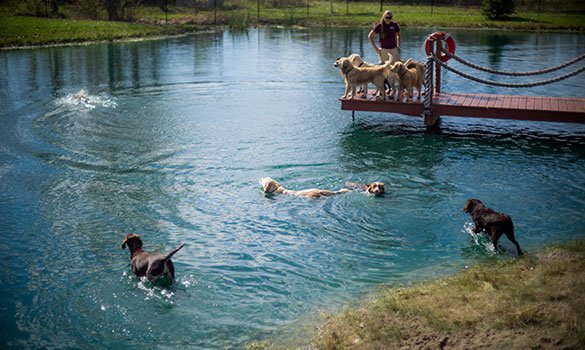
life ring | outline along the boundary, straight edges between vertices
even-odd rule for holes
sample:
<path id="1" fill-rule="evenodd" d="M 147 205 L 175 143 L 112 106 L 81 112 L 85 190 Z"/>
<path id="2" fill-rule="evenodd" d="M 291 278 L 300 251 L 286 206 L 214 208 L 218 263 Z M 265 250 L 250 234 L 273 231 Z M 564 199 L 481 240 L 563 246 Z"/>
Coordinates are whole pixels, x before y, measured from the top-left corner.
<path id="1" fill-rule="evenodd" d="M 425 51 L 427 56 L 431 55 L 431 41 L 435 41 L 437 39 L 444 41 L 447 45 L 446 50 L 452 54 L 456 53 L 455 52 L 456 46 L 454 38 L 448 33 L 442 32 L 434 32 L 433 34 L 429 35 L 429 37 L 425 40 L 424 45 Z M 440 58 L 442 62 L 447 62 L 450 58 L 448 55 L 441 51 Z"/>

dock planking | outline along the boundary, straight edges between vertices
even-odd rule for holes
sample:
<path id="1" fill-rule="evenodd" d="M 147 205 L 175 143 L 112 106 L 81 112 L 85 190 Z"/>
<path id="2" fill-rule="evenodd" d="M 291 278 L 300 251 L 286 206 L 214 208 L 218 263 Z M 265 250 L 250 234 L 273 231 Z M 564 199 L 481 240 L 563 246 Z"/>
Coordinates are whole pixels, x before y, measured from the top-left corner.
<path id="1" fill-rule="evenodd" d="M 585 98 L 566 97 L 562 98 L 554 97 L 507 95 L 462 93 L 448 93 L 443 92 L 434 94 L 432 101 L 432 114 L 439 116 L 506 119 L 571 123 L 585 123 Z M 386 101 L 376 100 L 373 94 L 374 90 L 370 90 L 365 98 L 347 99 L 341 99 L 341 110 L 380 112 L 397 113 L 414 116 L 419 116 L 423 114 L 423 107 L 422 100 L 407 101 L 403 99 L 399 101 Z"/>

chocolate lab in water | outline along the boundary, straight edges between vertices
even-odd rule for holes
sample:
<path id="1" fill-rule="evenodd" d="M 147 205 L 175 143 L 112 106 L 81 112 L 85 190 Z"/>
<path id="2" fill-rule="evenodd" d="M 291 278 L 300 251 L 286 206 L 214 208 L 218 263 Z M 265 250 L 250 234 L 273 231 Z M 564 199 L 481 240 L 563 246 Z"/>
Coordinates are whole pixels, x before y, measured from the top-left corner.
<path id="1" fill-rule="evenodd" d="M 184 243 L 170 253 L 166 254 L 158 252 L 147 252 L 142 249 L 143 243 L 139 235 L 138 234 L 128 233 L 122 243 L 120 248 L 125 249 L 127 245 L 131 255 L 131 271 L 138 277 L 147 277 L 149 281 L 154 282 L 161 280 L 171 283 L 174 279 L 174 266 L 170 258 L 183 247 Z"/>
<path id="2" fill-rule="evenodd" d="M 494 249 L 497 253 L 498 249 L 497 244 L 500 237 L 504 234 L 515 246 L 519 256 L 523 254 L 519 244 L 516 240 L 514 234 L 514 226 L 511 217 L 503 213 L 497 212 L 485 206 L 481 200 L 477 199 L 468 199 L 464 206 L 463 211 L 470 214 L 474 223 L 473 233 L 478 233 L 484 230 L 488 235 L 493 243 Z"/>

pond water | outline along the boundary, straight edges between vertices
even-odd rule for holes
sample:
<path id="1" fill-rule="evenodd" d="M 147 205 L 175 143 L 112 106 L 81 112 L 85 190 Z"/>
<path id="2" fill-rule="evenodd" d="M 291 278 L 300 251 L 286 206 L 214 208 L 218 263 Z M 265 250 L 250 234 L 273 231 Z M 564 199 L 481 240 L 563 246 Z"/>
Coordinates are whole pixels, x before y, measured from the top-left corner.
<path id="1" fill-rule="evenodd" d="M 585 234 L 585 127 L 581 125 L 454 118 L 444 118 L 441 130 L 427 135 L 421 119 L 396 115 L 359 112 L 354 123 L 349 112 L 339 110 L 344 86 L 333 61 L 340 56 L 357 53 L 374 62 L 365 29 L 269 29 L 210 33 L 160 40 L 4 51 L 0 52 L 0 295 L 0 348 L 185 348 L 202 349 L 241 348 L 251 341 L 299 331 L 322 310 L 333 310 L 364 297 L 382 285 L 398 285 L 455 271 L 480 261 L 514 257 L 514 249 L 504 237 L 498 257 L 468 233 L 470 218 L 461 211 L 466 198 L 475 197 L 514 218 L 517 239 L 529 255 L 547 244 L 570 240 Z M 503 70 L 536 70 L 559 64 L 585 53 L 585 36 L 572 34 L 453 31 L 459 55 L 480 65 Z M 178 279 L 171 288 L 159 288 L 138 280 L 130 272 L 128 251 L 119 246 L 128 231 L 142 234 L 146 250 L 169 251 L 184 242 L 186 246 L 173 258 Z M 257 180 L 268 175 L 290 189 L 319 188 L 338 189 L 346 182 L 384 181 L 388 187 L 386 197 L 376 198 L 357 192 L 315 200 L 286 196 L 264 197 Z M 584 97 L 585 74 L 555 84 L 519 91 L 481 86 L 444 71 L 443 90 L 535 95 Z M 403 29 L 403 57 L 423 58 L 422 43 L 431 30 Z M 481 72 L 481 78 L 500 79 Z"/>

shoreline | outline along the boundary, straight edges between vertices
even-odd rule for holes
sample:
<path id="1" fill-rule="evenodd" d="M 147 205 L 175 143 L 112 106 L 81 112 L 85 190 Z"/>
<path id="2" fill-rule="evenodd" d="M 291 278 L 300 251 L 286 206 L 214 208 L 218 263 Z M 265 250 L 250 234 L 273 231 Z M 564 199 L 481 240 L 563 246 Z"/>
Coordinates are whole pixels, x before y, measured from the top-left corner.
<path id="1" fill-rule="evenodd" d="M 78 41 L 69 41 L 32 45 L 20 45 L 0 46 L 0 51 L 37 49 L 44 48 L 78 46 L 85 46 L 97 44 L 129 42 L 138 42 L 152 40 L 161 40 L 171 38 L 177 38 L 204 33 L 210 33 L 228 30 L 240 31 L 256 29 L 273 28 L 305 29 L 316 28 L 370 28 L 366 26 L 339 25 L 319 26 L 281 25 L 265 25 L 251 26 L 244 29 L 235 29 L 225 25 L 209 26 L 209 28 L 192 30 L 177 34 L 163 34 L 118 38 L 96 40 Z M 572 34 L 584 32 L 585 29 L 575 29 L 573 30 L 565 28 L 553 29 L 537 29 L 531 30 L 527 29 L 507 28 L 485 27 L 462 27 L 454 26 L 452 27 L 441 27 L 441 31 L 456 30 L 485 31 L 494 31 L 513 32 L 522 31 L 530 33 L 563 33 Z M 429 33 L 436 30 L 436 26 L 403 26 L 403 30 L 414 29 L 429 29 Z"/>
<path id="2" fill-rule="evenodd" d="M 265 340 L 249 343 L 247 350 L 284 349 L 395 349 L 439 349 L 459 350 L 479 348 L 486 349 L 576 349 L 585 347 L 585 296 L 582 292 L 585 288 L 585 236 L 570 242 L 548 246 L 521 258 L 507 259 L 496 257 L 492 260 L 472 266 L 448 276 L 426 279 L 406 287 L 381 287 L 381 291 L 367 296 L 355 306 L 347 306 L 332 314 L 323 312 L 314 334 L 308 339 L 284 339 L 285 344 Z"/>

